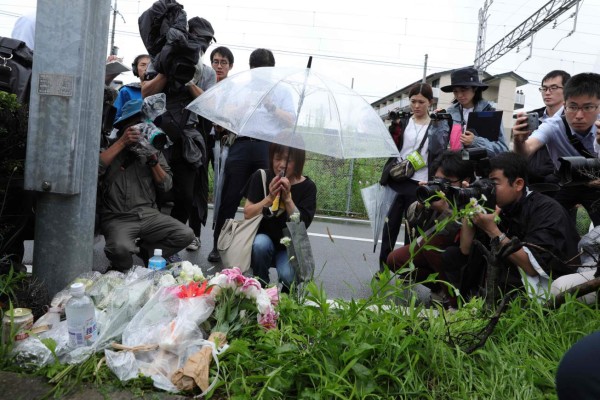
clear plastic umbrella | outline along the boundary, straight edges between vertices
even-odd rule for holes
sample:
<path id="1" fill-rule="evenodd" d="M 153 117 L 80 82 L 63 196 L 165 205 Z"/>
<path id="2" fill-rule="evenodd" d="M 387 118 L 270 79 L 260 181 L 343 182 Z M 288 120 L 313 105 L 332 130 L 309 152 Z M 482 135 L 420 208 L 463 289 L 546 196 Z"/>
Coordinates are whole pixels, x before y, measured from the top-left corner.
<path id="1" fill-rule="evenodd" d="M 338 158 L 353 158 L 392 157 L 399 156 L 398 150 L 382 120 L 369 103 L 353 90 L 307 68 L 262 67 L 256 68 L 233 75 L 215 85 L 189 104 L 188 109 L 239 135 L 256 138 Z M 294 134 L 280 135 L 286 131 Z"/>
<path id="2" fill-rule="evenodd" d="M 384 222 L 386 216 L 393 202 L 396 195 L 396 192 L 388 186 L 383 186 L 378 183 L 361 189 L 361 195 L 370 220 L 371 225 L 373 232 L 373 253 L 375 251 Z"/>

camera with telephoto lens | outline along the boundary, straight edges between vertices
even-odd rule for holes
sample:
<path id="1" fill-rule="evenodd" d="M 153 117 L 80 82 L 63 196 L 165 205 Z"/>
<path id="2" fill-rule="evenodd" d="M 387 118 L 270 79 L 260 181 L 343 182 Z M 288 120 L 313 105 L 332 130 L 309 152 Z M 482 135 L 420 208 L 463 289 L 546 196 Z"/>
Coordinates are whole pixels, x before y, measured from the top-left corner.
<path id="1" fill-rule="evenodd" d="M 488 179 L 480 179 L 476 181 L 468 188 L 461 188 L 452 186 L 450 180 L 439 178 L 429 182 L 424 186 L 419 186 L 416 191 L 416 198 L 420 203 L 424 203 L 429 199 L 434 201 L 441 197 L 436 193 L 441 192 L 453 203 L 458 207 L 462 207 L 469 203 L 471 198 L 475 198 L 480 205 L 491 208 L 495 206 L 495 187 L 494 182 Z M 482 200 L 482 195 L 485 196 L 485 200 Z"/>
<path id="2" fill-rule="evenodd" d="M 435 121 L 446 120 L 452 121 L 452 116 L 444 109 L 438 110 L 440 111 L 430 113 L 430 118 Z"/>
<path id="3" fill-rule="evenodd" d="M 443 178 L 438 178 L 427 182 L 427 184 L 423 186 L 419 186 L 416 190 L 416 196 L 417 200 L 421 203 L 425 203 L 428 199 L 438 200 L 438 192 L 444 193 L 448 198 L 452 190 L 451 182 L 447 179 Z"/>
<path id="4" fill-rule="evenodd" d="M 139 156 L 148 157 L 156 154 L 165 148 L 169 143 L 168 138 L 165 132 L 154 124 L 150 122 L 145 122 L 134 125 L 133 127 L 139 130 L 141 134 L 140 140 L 136 143 L 130 146 L 130 150 L 137 154 Z"/>
<path id="5" fill-rule="evenodd" d="M 600 179 L 600 160 L 595 158 L 575 157 L 559 157 L 560 166 L 558 171 L 558 175 L 560 180 L 559 185 L 563 187 L 582 185 L 594 180 Z"/>
<path id="6" fill-rule="evenodd" d="M 495 183 L 489 179 L 485 178 L 483 179 L 479 179 L 474 182 L 467 188 L 454 188 L 450 194 L 451 197 L 457 206 L 461 207 L 469 203 L 472 198 L 476 199 L 481 206 L 491 208 L 495 207 L 496 202 L 495 195 Z M 483 195 L 485 199 L 481 199 Z"/>

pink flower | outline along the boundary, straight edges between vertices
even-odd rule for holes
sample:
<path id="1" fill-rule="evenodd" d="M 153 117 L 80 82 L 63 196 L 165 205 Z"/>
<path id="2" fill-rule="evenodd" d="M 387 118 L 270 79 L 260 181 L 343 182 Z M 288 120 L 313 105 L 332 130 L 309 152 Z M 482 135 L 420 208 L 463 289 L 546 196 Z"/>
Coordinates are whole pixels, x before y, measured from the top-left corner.
<path id="1" fill-rule="evenodd" d="M 273 286 L 266 289 L 265 290 L 269 297 L 272 305 L 275 306 L 278 304 L 279 299 L 278 290 L 277 286 Z"/>
<path id="2" fill-rule="evenodd" d="M 252 278 L 247 278 L 243 284 L 240 289 L 240 293 L 242 293 L 246 298 L 251 299 L 256 299 L 261 291 L 261 285 L 256 279 Z"/>
<path id="3" fill-rule="evenodd" d="M 278 326 L 276 325 L 277 319 L 277 314 L 273 311 L 272 311 L 265 314 L 258 314 L 257 319 L 258 319 L 258 323 L 266 329 L 268 330 L 270 329 L 274 329 Z"/>
<path id="4" fill-rule="evenodd" d="M 228 277 L 229 282 L 234 282 L 238 286 L 242 286 L 245 282 L 247 278 L 243 276 L 243 275 L 238 267 L 233 267 L 235 268 L 225 269 L 221 271 L 222 272 L 220 273 Z"/>

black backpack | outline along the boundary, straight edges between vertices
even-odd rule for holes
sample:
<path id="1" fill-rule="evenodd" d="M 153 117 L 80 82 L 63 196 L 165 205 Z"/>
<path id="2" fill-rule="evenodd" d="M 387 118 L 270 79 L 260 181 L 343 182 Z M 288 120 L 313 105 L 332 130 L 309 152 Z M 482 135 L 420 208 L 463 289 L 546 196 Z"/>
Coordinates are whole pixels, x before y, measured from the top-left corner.
<path id="1" fill-rule="evenodd" d="M 0 91 L 11 93 L 16 95 L 18 101 L 22 104 L 28 104 L 30 95 L 33 55 L 33 51 L 27 47 L 25 43 L 19 40 L 10 38 L 0 37 Z"/>

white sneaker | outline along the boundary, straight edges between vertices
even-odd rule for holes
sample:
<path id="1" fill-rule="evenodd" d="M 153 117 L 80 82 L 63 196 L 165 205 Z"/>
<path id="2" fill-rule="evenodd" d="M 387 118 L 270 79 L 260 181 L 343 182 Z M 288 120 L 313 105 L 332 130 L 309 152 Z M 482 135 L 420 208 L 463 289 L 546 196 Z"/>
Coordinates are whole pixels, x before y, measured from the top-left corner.
<path id="1" fill-rule="evenodd" d="M 194 239 L 186 248 L 188 251 L 197 251 L 200 247 L 200 239 L 196 237 Z"/>

